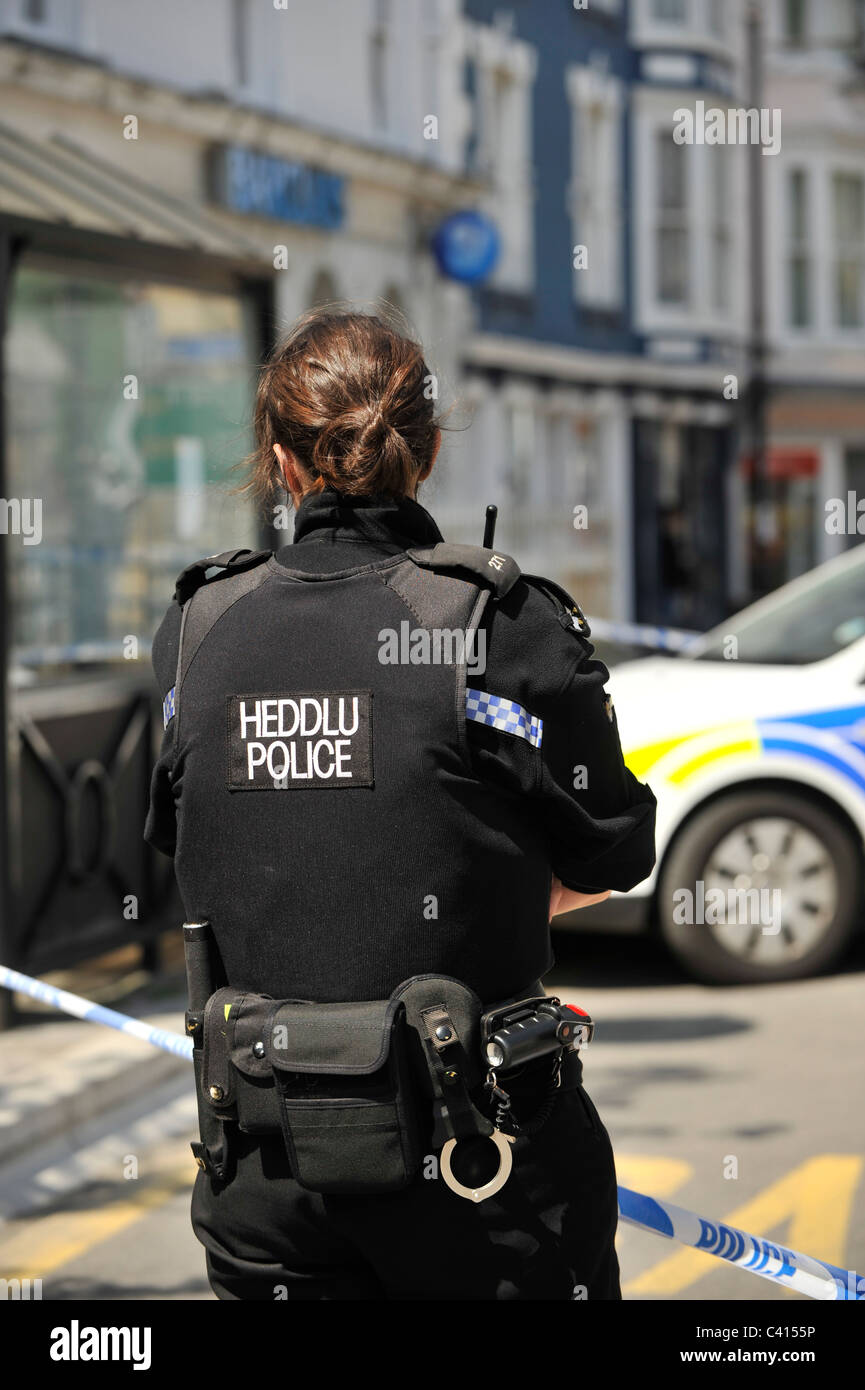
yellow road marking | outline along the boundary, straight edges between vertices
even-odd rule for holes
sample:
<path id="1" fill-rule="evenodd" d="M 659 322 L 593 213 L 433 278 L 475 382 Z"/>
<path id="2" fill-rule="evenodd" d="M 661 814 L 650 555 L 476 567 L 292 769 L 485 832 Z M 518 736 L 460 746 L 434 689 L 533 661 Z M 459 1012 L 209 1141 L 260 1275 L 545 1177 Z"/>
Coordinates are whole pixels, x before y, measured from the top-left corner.
<path id="1" fill-rule="evenodd" d="M 94 1209 L 53 1212 L 43 1217 L 26 1217 L 10 1221 L 0 1235 L 0 1278 L 40 1279 L 127 1228 L 192 1184 L 196 1172 L 189 1158 L 125 1190 L 124 1196 Z M 807 1161 L 722 1219 L 725 1223 L 766 1237 L 784 1222 L 790 1222 L 785 1241 L 791 1247 L 844 1267 L 845 1241 L 853 1200 L 865 1160 L 855 1155 L 823 1155 Z M 684 1247 L 624 1284 L 623 1293 L 675 1294 L 687 1288 L 718 1265 L 716 1257 Z M 693 1175 L 692 1165 L 682 1160 L 655 1156 L 625 1155 L 617 1157 L 617 1175 L 622 1184 L 664 1198 L 673 1196 Z"/>
<path id="2" fill-rule="evenodd" d="M 693 1173 L 692 1164 L 679 1159 L 654 1156 L 630 1155 L 616 1155 L 617 1181 L 624 1186 L 662 1198 L 670 1197 L 689 1180 Z"/>
<path id="3" fill-rule="evenodd" d="M 764 1237 L 787 1221 L 789 1225 L 784 1241 L 791 1248 L 844 1267 L 845 1241 L 852 1203 L 865 1160 L 855 1155 L 823 1155 L 807 1161 L 722 1219 L 724 1223 Z M 722 1263 L 709 1254 L 686 1247 L 659 1262 L 622 1287 L 624 1293 L 675 1294 L 688 1287 Z"/>
<path id="4" fill-rule="evenodd" d="M 185 1189 L 191 1190 L 196 1170 L 190 1155 L 183 1164 L 161 1169 L 150 1179 L 123 1181 L 124 1196 L 104 1203 L 97 1208 L 53 1212 L 43 1217 L 28 1216 L 10 1221 L 0 1233 L 0 1278 L 42 1278 L 132 1225 Z"/>

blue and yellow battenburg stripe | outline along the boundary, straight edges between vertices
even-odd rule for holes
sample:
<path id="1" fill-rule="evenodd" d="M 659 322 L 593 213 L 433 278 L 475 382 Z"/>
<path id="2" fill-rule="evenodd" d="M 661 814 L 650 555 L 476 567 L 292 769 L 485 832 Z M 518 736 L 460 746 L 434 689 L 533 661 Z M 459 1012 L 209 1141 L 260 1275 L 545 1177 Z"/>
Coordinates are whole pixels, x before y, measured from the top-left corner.
<path id="1" fill-rule="evenodd" d="M 518 703 L 507 698 L 468 688 L 466 692 L 466 718 L 526 740 L 535 748 L 541 748 L 543 729 L 543 720 L 532 715 Z"/>
<path id="2" fill-rule="evenodd" d="M 163 722 L 164 728 L 167 728 L 169 722 L 174 716 L 176 711 L 175 698 L 175 691 L 176 687 L 172 687 L 168 692 L 163 701 Z"/>
<path id="3" fill-rule="evenodd" d="M 534 747 L 540 748 L 542 742 L 543 720 L 532 715 L 518 703 L 507 698 L 472 689 L 466 689 L 466 718 L 525 739 Z M 163 700 L 163 724 L 165 729 L 176 713 L 175 690 L 173 686 Z"/>
<path id="4" fill-rule="evenodd" d="M 792 755 L 816 762 L 853 783 L 860 792 L 865 793 L 865 703 L 786 716 L 778 719 L 764 718 L 743 720 L 644 745 L 629 752 L 624 759 L 634 775 L 642 779 L 652 770 L 670 784 L 679 785 L 687 782 L 711 764 L 727 758 Z"/>

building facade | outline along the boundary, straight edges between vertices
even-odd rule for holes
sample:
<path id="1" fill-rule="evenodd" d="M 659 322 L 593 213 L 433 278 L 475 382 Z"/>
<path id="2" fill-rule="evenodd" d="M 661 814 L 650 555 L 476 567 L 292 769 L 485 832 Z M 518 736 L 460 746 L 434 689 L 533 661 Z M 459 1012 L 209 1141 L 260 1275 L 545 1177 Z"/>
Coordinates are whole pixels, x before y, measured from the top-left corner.
<path id="1" fill-rule="evenodd" d="M 162 734 L 154 714 L 148 648 L 181 568 L 200 555 L 289 539 L 266 527 L 234 488 L 242 481 L 232 468 L 248 452 L 250 410 L 258 364 L 295 315 L 315 302 L 343 296 L 369 306 L 382 298 L 402 309 L 423 335 L 443 395 L 454 387 L 456 352 L 471 322 L 469 291 L 440 277 L 429 240 L 448 213 L 479 201 L 484 187 L 461 167 L 468 110 L 451 44 L 453 3 L 346 6 L 330 0 L 305 8 L 302 27 L 289 6 L 197 0 L 143 6 L 100 0 L 3 0 L 0 7 L 0 260 L 4 338 L 0 563 L 1 719 L 11 729 L 0 760 L 0 956 L 35 972 L 125 941 L 147 941 L 167 884 L 166 868 L 140 840 L 152 753 Z"/>
<path id="2" fill-rule="evenodd" d="M 758 155 L 767 218 L 756 239 L 746 127 L 724 140 L 706 138 L 709 119 L 749 104 L 748 0 L 322 0 L 303 8 L 278 0 L 154 0 L 0 0 L 0 280 L 4 342 L 0 635 L 11 736 L 0 761 L 8 823 L 0 823 L 2 956 L 31 968 L 60 963 L 139 929 L 162 890 L 139 833 L 153 739 L 147 646 L 180 570 L 192 557 L 238 546 L 284 543 L 232 488 L 246 450 L 257 364 L 302 309 L 333 299 L 400 309 L 425 343 L 448 433 L 424 498 L 451 541 L 480 543 L 486 502 L 499 505 L 498 545 L 571 589 L 589 615 L 705 629 L 750 596 L 755 574 L 747 431 L 755 285 L 765 290 L 769 509 L 758 521 L 777 583 L 862 537 L 826 527 L 826 501 L 865 494 L 865 418 L 858 388 L 865 362 L 865 62 L 856 0 L 772 0 L 763 6 L 764 107 L 783 113 L 780 146 Z M 452 214 L 473 209 L 496 227 L 500 252 L 491 272 L 473 286 L 443 272 L 435 235 Z"/>
<path id="3" fill-rule="evenodd" d="M 674 142 L 676 109 L 734 99 L 742 81 L 742 9 L 737 0 L 720 5 L 704 0 L 600 0 L 596 3 L 499 7 L 494 0 L 466 0 L 467 61 L 480 135 L 473 152 L 483 151 L 484 102 L 507 115 L 491 122 L 502 149 L 485 157 L 496 188 L 499 164 L 509 171 L 498 220 L 509 237 L 508 207 L 520 188 L 523 205 L 518 242 L 503 256 L 499 274 L 477 291 L 477 330 L 466 352 L 466 370 L 485 433 L 480 453 L 492 470 L 486 485 L 504 507 L 503 544 L 512 543 L 528 567 L 549 570 L 574 590 L 590 614 L 705 628 L 722 615 L 729 590 L 728 521 L 738 500 L 729 480 L 739 411 L 724 382 L 741 367 L 746 287 L 737 271 L 744 259 L 743 170 L 741 151 Z M 518 172 L 526 148 L 534 180 Z"/>
<path id="4" fill-rule="evenodd" d="M 765 83 L 766 104 L 783 109 L 782 155 L 768 169 L 766 242 L 765 246 L 770 388 L 768 418 L 770 471 L 775 495 L 774 548 L 778 580 L 800 572 L 865 539 L 865 403 L 861 389 L 865 373 L 865 36 L 862 7 L 853 0 L 776 0 L 767 8 Z M 833 525 L 827 509 L 843 501 L 847 525 Z"/>

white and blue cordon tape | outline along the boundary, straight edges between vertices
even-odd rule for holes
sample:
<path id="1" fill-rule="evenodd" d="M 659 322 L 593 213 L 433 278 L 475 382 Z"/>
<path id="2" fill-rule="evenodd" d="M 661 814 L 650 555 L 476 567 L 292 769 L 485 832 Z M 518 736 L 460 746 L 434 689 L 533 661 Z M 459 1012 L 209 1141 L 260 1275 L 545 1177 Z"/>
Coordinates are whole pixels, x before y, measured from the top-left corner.
<path id="1" fill-rule="evenodd" d="M 0 985 L 26 994 L 49 1006 L 90 1022 L 99 1023 L 140 1039 L 164 1050 L 192 1060 L 192 1039 L 153 1026 L 11 969 L 0 964 Z"/>
<path id="2" fill-rule="evenodd" d="M 822 1260 L 802 1254 L 720 1222 L 712 1222 L 688 1210 L 618 1186 L 619 1218 L 625 1222 L 713 1255 L 761 1277 L 821 1301 L 865 1301 L 865 1278 Z M 50 1006 L 85 1020 L 107 1026 L 191 1061 L 193 1040 L 125 1015 L 0 964 L 0 986 L 19 991 Z"/>
<path id="3" fill-rule="evenodd" d="M 673 628 L 608 620 L 593 617 L 590 621 L 592 639 L 597 638 L 625 645 L 646 647 L 653 650 L 678 652 L 686 650 L 704 635 L 700 632 Z"/>

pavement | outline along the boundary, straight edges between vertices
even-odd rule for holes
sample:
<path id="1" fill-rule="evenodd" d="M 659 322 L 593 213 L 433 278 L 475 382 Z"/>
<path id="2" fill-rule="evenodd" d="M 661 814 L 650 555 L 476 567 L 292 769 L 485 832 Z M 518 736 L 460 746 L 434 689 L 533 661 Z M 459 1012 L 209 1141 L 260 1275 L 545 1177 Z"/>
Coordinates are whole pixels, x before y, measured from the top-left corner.
<path id="1" fill-rule="evenodd" d="M 61 1134 L 73 1148 L 79 1132 L 90 1121 L 174 1077 L 190 1073 L 190 1062 L 107 1027 L 62 1015 L 20 994 L 15 995 L 18 1022 L 0 1035 L 0 1168 Z M 150 976 L 135 966 L 134 952 L 117 952 L 77 968 L 44 975 L 47 982 L 178 1034 L 184 1034 L 185 976 L 176 941 L 165 941 L 163 967 L 158 976 Z"/>

